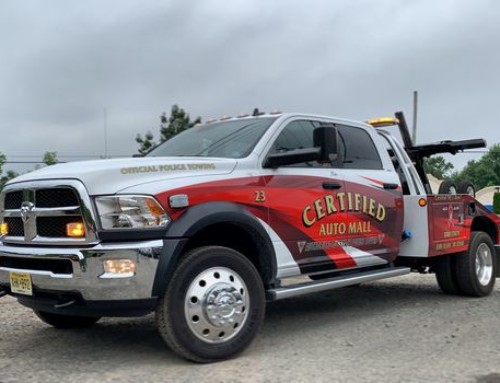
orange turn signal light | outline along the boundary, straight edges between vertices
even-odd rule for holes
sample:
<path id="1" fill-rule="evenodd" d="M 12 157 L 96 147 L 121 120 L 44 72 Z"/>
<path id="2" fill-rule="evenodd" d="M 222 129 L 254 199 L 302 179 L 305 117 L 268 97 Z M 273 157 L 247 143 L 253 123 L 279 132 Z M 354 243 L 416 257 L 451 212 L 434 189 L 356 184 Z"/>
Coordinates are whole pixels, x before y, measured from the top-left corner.
<path id="1" fill-rule="evenodd" d="M 80 238 L 85 236 L 85 229 L 83 223 L 79 222 L 71 222 L 66 225 L 66 233 L 68 237 L 71 237 Z"/>
<path id="2" fill-rule="evenodd" d="M 427 200 L 424 198 L 420 198 L 418 201 L 419 206 L 421 207 L 425 207 L 427 204 Z"/>
<path id="3" fill-rule="evenodd" d="M 6 222 L 2 222 L 0 225 L 0 235 L 7 235 L 9 231 L 8 228 L 8 224 Z"/>

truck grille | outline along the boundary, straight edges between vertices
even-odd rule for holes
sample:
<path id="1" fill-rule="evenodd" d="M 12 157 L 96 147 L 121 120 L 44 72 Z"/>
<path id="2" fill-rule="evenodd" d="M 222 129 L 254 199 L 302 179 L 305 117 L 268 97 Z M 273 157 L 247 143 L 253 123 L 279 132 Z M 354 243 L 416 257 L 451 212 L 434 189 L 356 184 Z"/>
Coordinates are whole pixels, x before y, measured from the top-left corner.
<path id="1" fill-rule="evenodd" d="M 66 236 L 66 225 L 71 222 L 81 220 L 81 216 L 64 216 L 60 217 L 37 217 L 36 222 L 37 231 L 38 235 L 45 237 L 50 237 L 54 238 Z"/>
<path id="2" fill-rule="evenodd" d="M 58 184 L 53 187 L 54 181 L 41 181 L 35 184 L 31 183 L 24 188 L 15 185 L 6 187 L 0 198 L 1 217 L 8 226 L 9 233 L 1 239 L 3 243 L 57 244 L 64 244 L 90 242 L 96 242 L 95 228 L 90 201 L 83 185 L 76 181 L 65 181 L 69 186 Z M 66 225 L 72 222 L 80 222 L 84 224 L 87 238 L 75 238 L 67 236 Z M 85 220 L 82 211 L 86 211 Z"/>
<path id="3" fill-rule="evenodd" d="M 15 236 L 24 236 L 24 226 L 21 218 L 13 217 L 8 217 L 4 219 L 7 224 L 8 224 L 10 235 Z"/>
<path id="4" fill-rule="evenodd" d="M 12 192 L 7 194 L 5 198 L 5 209 L 20 209 L 22 204 L 23 199 L 23 195 L 22 191 L 15 191 L 17 192 Z"/>

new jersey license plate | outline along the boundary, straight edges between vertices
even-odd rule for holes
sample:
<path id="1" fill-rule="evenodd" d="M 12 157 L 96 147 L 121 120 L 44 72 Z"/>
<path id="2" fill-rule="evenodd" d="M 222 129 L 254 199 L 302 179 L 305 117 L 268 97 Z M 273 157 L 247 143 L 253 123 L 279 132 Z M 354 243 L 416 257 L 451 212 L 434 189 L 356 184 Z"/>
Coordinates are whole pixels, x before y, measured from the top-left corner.
<path id="1" fill-rule="evenodd" d="M 32 284 L 31 277 L 29 273 L 19 272 L 10 272 L 10 276 L 11 292 L 26 295 L 33 295 Z"/>

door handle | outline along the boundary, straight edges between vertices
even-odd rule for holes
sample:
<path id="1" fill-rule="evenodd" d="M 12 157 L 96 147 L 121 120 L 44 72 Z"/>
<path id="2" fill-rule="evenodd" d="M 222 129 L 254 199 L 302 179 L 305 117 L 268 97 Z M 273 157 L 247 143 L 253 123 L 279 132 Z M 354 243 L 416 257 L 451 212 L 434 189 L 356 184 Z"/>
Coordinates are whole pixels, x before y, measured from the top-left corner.
<path id="1" fill-rule="evenodd" d="M 341 184 L 334 182 L 323 182 L 322 185 L 323 188 L 325 189 L 334 190 L 339 189 L 343 186 Z"/>
<path id="2" fill-rule="evenodd" d="M 392 183 L 384 183 L 383 186 L 384 189 L 393 190 L 397 189 L 399 186 L 398 184 Z"/>

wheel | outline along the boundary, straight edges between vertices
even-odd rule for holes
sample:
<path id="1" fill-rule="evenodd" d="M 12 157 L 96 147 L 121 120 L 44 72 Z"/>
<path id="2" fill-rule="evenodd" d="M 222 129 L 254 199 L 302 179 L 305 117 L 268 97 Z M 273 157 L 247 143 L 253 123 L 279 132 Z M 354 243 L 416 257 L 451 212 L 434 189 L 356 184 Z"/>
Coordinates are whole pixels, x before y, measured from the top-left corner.
<path id="1" fill-rule="evenodd" d="M 176 269 L 168 285 L 165 293 L 158 303 L 156 311 L 156 319 L 159 333 L 172 350 L 182 357 L 196 362 L 205 363 L 226 359 L 240 352 L 248 346 L 256 335 L 263 322 L 265 311 L 265 297 L 263 283 L 254 265 L 240 253 L 230 248 L 210 246 L 193 249 L 186 254 Z"/>
<path id="2" fill-rule="evenodd" d="M 470 196 L 475 197 L 476 191 L 474 185 L 470 182 L 466 181 L 458 184 L 457 190 L 459 194 L 466 194 Z"/>
<path id="3" fill-rule="evenodd" d="M 438 194 L 450 194 L 454 195 L 457 194 L 457 188 L 454 182 L 450 180 L 445 180 L 441 182 L 438 192 Z"/>
<path id="4" fill-rule="evenodd" d="M 56 328 L 61 329 L 68 329 L 85 328 L 90 327 L 96 323 L 101 317 L 87 317 L 66 315 L 58 314 L 35 310 L 33 310 L 36 315 L 44 322 Z"/>
<path id="5" fill-rule="evenodd" d="M 468 251 L 456 255 L 456 260 L 457 280 L 460 290 L 466 295 L 479 297 L 489 295 L 493 289 L 495 281 L 497 264 L 495 258 L 494 244 L 490 236 L 483 232 L 471 232 L 471 236 Z"/>
<path id="6" fill-rule="evenodd" d="M 444 293 L 449 294 L 456 295 L 461 293 L 457 280 L 455 259 L 455 255 L 447 256 L 440 256 L 435 259 L 434 270 L 438 284 L 440 288 Z"/>

